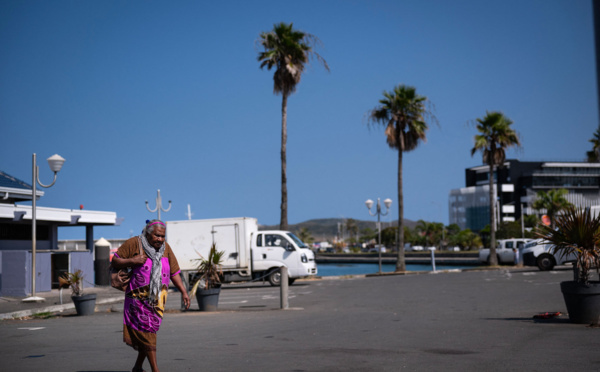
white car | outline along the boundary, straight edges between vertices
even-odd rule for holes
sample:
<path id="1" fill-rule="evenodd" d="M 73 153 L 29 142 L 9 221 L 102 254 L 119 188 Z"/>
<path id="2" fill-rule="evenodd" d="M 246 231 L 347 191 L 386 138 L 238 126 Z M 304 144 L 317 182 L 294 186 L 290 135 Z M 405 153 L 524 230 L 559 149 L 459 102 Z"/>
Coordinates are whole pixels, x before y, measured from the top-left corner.
<path id="1" fill-rule="evenodd" d="M 550 244 L 545 244 L 542 238 L 537 240 L 533 240 L 527 243 L 522 251 L 523 255 L 523 263 L 527 266 L 536 266 L 543 271 L 552 270 L 557 265 L 561 265 L 568 262 L 576 262 L 576 255 L 572 253 L 565 257 L 559 254 L 554 254 L 553 246 Z"/>
<path id="2" fill-rule="evenodd" d="M 379 252 L 379 246 L 377 245 L 374 247 L 369 249 L 368 252 Z M 385 246 L 382 246 L 381 248 L 381 252 L 384 253 L 386 253 L 386 249 L 387 250 Z"/>
<path id="3" fill-rule="evenodd" d="M 520 251 L 524 248 L 526 243 L 532 239 L 505 239 L 503 240 L 498 240 L 497 243 L 496 254 L 498 263 L 509 264 L 515 264 L 516 252 Z M 489 263 L 490 248 L 484 248 L 479 251 L 479 262 Z"/>

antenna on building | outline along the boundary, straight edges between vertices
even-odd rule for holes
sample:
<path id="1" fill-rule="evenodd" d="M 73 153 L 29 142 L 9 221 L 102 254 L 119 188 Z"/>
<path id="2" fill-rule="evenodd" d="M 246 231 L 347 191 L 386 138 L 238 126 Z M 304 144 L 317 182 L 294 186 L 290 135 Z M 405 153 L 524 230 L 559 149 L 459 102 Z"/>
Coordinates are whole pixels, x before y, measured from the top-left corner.
<path id="1" fill-rule="evenodd" d="M 191 220 L 192 213 L 191 212 L 190 204 L 188 204 L 187 207 L 188 211 L 186 215 L 188 218 L 188 220 Z"/>

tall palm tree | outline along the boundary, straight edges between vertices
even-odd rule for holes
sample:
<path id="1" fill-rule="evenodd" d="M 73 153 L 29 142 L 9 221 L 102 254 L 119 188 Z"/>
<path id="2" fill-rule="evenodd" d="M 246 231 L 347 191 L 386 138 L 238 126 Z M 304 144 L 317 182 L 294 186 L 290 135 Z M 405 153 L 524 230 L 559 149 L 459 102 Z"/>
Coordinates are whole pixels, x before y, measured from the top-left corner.
<path id="1" fill-rule="evenodd" d="M 428 125 L 425 119 L 436 120 L 427 104 L 427 97 L 416 94 L 416 88 L 400 84 L 390 92 L 383 91 L 384 98 L 379 101 L 380 105 L 369 113 L 369 123 L 374 124 L 384 125 L 387 144 L 398 151 L 398 234 L 397 242 L 398 246 L 398 257 L 396 265 L 396 271 L 406 271 L 406 267 L 404 251 L 404 220 L 402 165 L 404 153 L 415 149 L 421 141 L 426 141 L 426 133 Z"/>
<path id="2" fill-rule="evenodd" d="M 538 191 L 536 199 L 533 204 L 533 208 L 537 210 L 544 210 L 545 208 L 547 214 L 550 219 L 550 226 L 553 228 L 555 225 L 556 217 L 559 212 L 573 206 L 565 197 L 568 193 L 568 189 L 553 189 L 546 192 L 542 191 Z"/>
<path id="3" fill-rule="evenodd" d="M 359 228 L 356 220 L 349 218 L 346 222 L 346 231 L 348 231 L 349 235 L 349 241 L 351 242 L 355 242 L 359 239 L 357 239 Z"/>
<path id="4" fill-rule="evenodd" d="M 282 22 L 274 25 L 273 31 L 262 32 L 259 37 L 259 43 L 265 49 L 257 55 L 261 70 L 264 66 L 269 70 L 276 68 L 273 78 L 274 84 L 274 94 L 282 94 L 282 121 L 281 144 L 281 210 L 280 229 L 288 230 L 287 209 L 287 172 L 286 168 L 287 158 L 286 152 L 287 140 L 287 100 L 289 95 L 295 92 L 297 86 L 300 81 L 302 72 L 311 57 L 315 57 L 329 71 L 326 61 L 317 53 L 313 49 L 313 45 L 320 43 L 316 37 L 307 33 L 293 29 L 293 23 L 287 24 Z"/>
<path id="5" fill-rule="evenodd" d="M 592 143 L 592 150 L 587 152 L 587 161 L 593 163 L 595 163 L 600 162 L 600 128 L 595 131 L 595 132 L 592 138 L 588 141 Z"/>
<path id="6" fill-rule="evenodd" d="M 496 198 L 494 186 L 494 166 L 502 166 L 505 160 L 505 149 L 512 146 L 520 146 L 520 142 L 518 134 L 510 126 L 514 123 L 501 112 L 487 112 L 486 116 L 482 119 L 477 119 L 477 124 L 476 128 L 479 133 L 475 135 L 474 140 L 475 144 L 471 151 L 471 157 L 478 151 L 481 151 L 483 155 L 483 163 L 489 165 L 489 191 L 490 213 L 490 265 L 497 265 L 496 247 L 495 204 Z"/>

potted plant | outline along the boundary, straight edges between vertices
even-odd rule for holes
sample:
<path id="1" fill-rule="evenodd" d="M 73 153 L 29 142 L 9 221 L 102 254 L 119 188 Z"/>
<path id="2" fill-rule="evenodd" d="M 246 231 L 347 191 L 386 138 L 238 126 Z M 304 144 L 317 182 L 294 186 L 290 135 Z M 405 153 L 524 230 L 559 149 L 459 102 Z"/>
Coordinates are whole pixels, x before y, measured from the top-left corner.
<path id="1" fill-rule="evenodd" d="M 83 295 L 83 280 L 84 276 L 82 270 L 78 270 L 73 273 L 68 272 L 59 277 L 59 287 L 70 287 L 72 291 L 71 297 L 76 309 L 77 315 L 94 315 L 96 299 L 96 294 L 91 294 Z"/>
<path id="2" fill-rule="evenodd" d="M 225 252 L 216 250 L 216 244 L 213 243 L 209 252 L 208 258 L 201 257 L 197 259 L 198 263 L 196 279 L 190 292 L 190 296 L 196 296 L 200 311 L 216 311 L 218 306 L 218 300 L 221 288 L 222 266 L 223 257 Z"/>
<path id="3" fill-rule="evenodd" d="M 568 256 L 575 257 L 574 272 L 574 280 L 561 282 L 561 289 L 567 308 L 570 321 L 574 323 L 591 324 L 598 324 L 600 319 L 600 281 L 592 281 L 591 278 L 594 268 L 599 276 L 600 254 L 600 216 L 592 216 L 589 209 L 569 207 L 560 215 L 556 219 L 554 226 L 542 226 L 537 230 L 537 235 L 553 246 L 554 253 L 564 258 Z"/>

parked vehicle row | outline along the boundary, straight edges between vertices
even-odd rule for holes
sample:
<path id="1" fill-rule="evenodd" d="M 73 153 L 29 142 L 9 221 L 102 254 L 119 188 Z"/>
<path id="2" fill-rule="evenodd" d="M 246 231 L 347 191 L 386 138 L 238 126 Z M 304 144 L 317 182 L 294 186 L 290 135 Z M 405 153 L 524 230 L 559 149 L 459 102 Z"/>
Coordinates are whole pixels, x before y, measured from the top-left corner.
<path id="1" fill-rule="evenodd" d="M 515 264 L 516 252 L 522 250 L 525 246 L 526 243 L 530 241 L 530 239 L 502 239 L 497 241 L 496 255 L 498 263 L 507 264 Z M 479 261 L 485 263 L 490 264 L 490 248 L 484 248 L 479 251 Z"/>
<path id="2" fill-rule="evenodd" d="M 554 253 L 553 245 L 544 243 L 543 239 L 505 239 L 503 240 L 498 240 L 498 246 L 496 250 L 497 259 L 499 264 L 516 264 L 517 257 L 520 256 L 524 265 L 529 266 L 537 266 L 541 271 L 552 270 L 555 266 L 575 261 L 575 255 L 571 255 L 563 257 Z M 490 260 L 490 248 L 485 248 L 480 250 L 479 257 L 480 262 L 489 264 Z"/>

